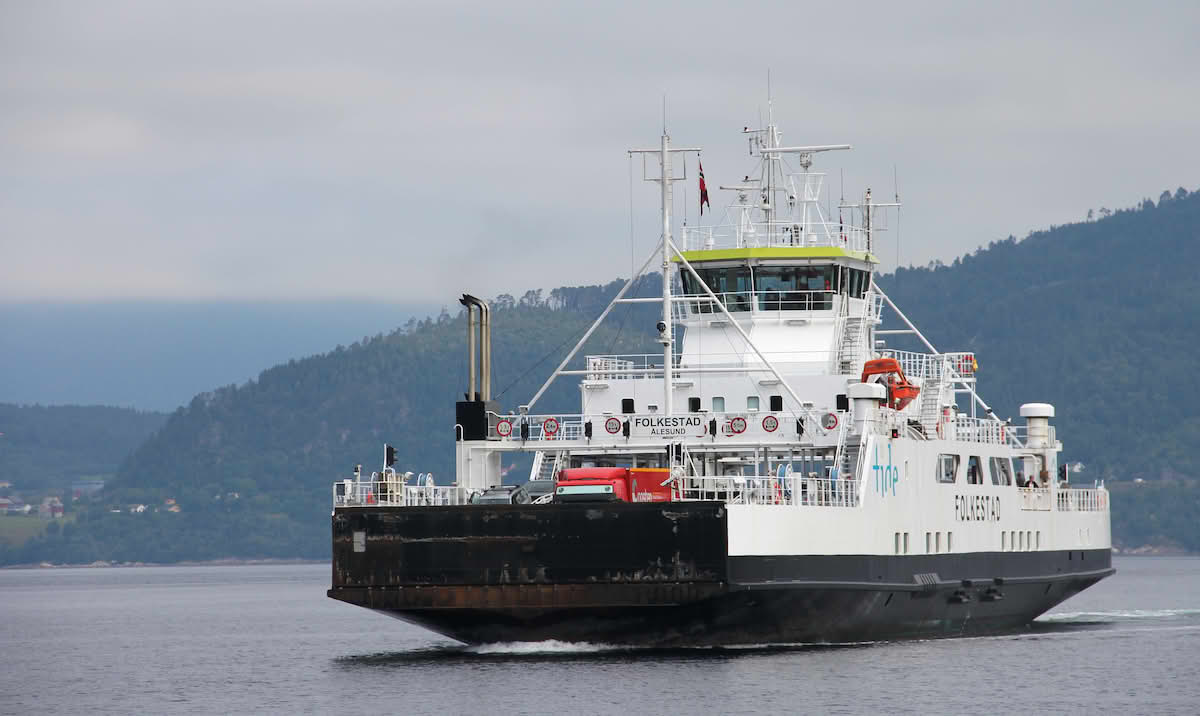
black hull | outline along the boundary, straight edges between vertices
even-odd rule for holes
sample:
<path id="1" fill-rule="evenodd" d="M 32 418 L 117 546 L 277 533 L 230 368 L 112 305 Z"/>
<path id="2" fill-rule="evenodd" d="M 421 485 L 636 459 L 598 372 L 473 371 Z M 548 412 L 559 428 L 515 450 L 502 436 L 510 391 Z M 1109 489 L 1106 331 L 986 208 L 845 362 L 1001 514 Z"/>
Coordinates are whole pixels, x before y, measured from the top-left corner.
<path id="1" fill-rule="evenodd" d="M 551 640 L 654 646 L 857 642 L 901 638 L 957 636 L 1011 631 L 1113 572 L 1109 550 L 953 554 L 891 557 L 874 555 L 727 557 L 725 513 L 719 502 L 681 505 L 551 506 L 530 507 L 345 510 L 334 516 L 334 583 L 328 596 L 410 622 L 466 643 Z M 371 534 L 359 552 L 353 551 L 353 532 Z"/>

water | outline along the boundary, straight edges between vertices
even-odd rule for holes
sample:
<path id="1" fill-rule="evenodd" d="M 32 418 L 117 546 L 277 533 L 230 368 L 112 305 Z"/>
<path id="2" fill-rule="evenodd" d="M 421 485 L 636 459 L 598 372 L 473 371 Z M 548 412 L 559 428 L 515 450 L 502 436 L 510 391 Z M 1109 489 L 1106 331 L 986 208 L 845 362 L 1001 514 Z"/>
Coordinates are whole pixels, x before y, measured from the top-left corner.
<path id="1" fill-rule="evenodd" d="M 1200 558 L 1117 558 L 1118 574 L 1060 606 L 1027 630 L 1007 636 L 832 646 L 803 646 L 726 649 L 646 650 L 562 643 L 465 647 L 397 621 L 325 598 L 330 569 L 324 565 L 232 566 L 0 571 L 0 712 L 149 713 L 612 713 L 844 713 L 1057 712 L 1196 713 L 1200 708 Z"/>

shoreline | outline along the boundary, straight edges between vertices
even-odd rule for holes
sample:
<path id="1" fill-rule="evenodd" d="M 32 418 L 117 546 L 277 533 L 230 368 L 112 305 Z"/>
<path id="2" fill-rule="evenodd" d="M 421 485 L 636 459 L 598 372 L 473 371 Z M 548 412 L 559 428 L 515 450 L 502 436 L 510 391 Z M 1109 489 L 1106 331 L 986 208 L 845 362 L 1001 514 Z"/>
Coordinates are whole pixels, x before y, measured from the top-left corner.
<path id="1" fill-rule="evenodd" d="M 170 567 L 256 566 L 309 565 L 330 565 L 330 559 L 282 558 L 264 558 L 260 559 L 226 558 L 224 559 L 159 563 L 155 562 L 125 562 L 119 563 L 99 561 L 88 563 L 69 563 L 59 564 L 46 562 L 33 564 L 7 565 L 0 567 L 3 570 L 34 569 L 104 569 L 127 568 Z M 1141 547 L 1121 549 L 1113 547 L 1112 556 L 1145 558 L 1162 557 L 1185 557 L 1200 558 L 1200 554 L 1167 546 L 1146 545 Z"/>
<path id="2" fill-rule="evenodd" d="M 6 565 L 0 568 L 5 570 L 22 569 L 100 569 L 123 568 L 168 567 L 254 566 L 299 565 L 328 565 L 330 560 L 298 558 L 291 559 L 277 558 L 247 559 L 235 558 L 209 560 L 169 562 L 165 563 L 151 562 L 113 562 L 97 561 L 90 563 L 50 563 L 46 562 L 14 565 Z"/>

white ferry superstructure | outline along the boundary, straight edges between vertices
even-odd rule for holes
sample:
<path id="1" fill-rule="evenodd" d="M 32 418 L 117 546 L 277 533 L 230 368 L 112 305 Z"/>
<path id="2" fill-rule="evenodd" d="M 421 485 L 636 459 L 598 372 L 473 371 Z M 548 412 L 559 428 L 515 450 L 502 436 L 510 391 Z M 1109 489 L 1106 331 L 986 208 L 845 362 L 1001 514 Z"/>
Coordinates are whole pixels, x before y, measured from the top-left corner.
<path id="1" fill-rule="evenodd" d="M 403 619 L 465 642 L 558 640 L 661 645 L 828 642 L 984 633 L 1018 628 L 1065 599 L 1112 573 L 1109 502 L 1105 487 L 1070 485 L 1048 403 L 1022 404 L 1020 426 L 999 418 L 977 393 L 973 353 L 938 351 L 875 283 L 875 240 L 883 212 L 899 203 L 839 202 L 836 222 L 821 209 L 824 174 L 812 171 L 814 156 L 849 145 L 786 146 L 772 121 L 762 130 L 744 130 L 759 167 L 726 189 L 735 194 L 724 225 L 673 230 L 673 183 L 687 178 L 678 157 L 699 149 L 673 147 L 665 131 L 657 148 L 631 151 L 657 165 L 663 229 L 658 246 L 528 403 L 506 411 L 491 398 L 490 313 L 485 302 L 465 295 L 470 343 L 468 399 L 457 403 L 455 480 L 448 486 L 385 468 L 334 484 L 332 597 Z M 569 368 L 581 347 L 617 305 L 661 302 L 660 355 L 588 356 L 582 368 Z M 516 450 L 534 453 L 531 479 L 554 480 L 551 492 L 533 501 L 500 504 L 480 498 L 501 483 L 501 457 Z M 579 379 L 582 408 L 575 414 L 539 414 L 536 404 L 555 378 Z M 662 297 L 629 296 L 638 275 L 653 266 L 662 272 Z M 926 352 L 891 350 L 884 342 L 897 333 L 915 337 Z M 904 328 L 879 328 L 889 310 Z"/>

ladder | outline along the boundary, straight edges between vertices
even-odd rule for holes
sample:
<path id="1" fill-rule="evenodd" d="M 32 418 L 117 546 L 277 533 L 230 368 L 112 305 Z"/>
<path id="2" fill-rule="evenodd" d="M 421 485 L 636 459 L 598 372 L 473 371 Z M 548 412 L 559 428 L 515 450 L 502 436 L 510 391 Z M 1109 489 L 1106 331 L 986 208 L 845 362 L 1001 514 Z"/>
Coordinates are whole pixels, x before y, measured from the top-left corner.
<path id="1" fill-rule="evenodd" d="M 946 371 L 946 359 L 940 355 L 934 355 L 926 365 L 925 372 L 925 379 L 920 387 L 920 427 L 924 428 L 926 438 L 937 438 L 937 423 L 942 420 L 942 388 Z"/>
<path id="2" fill-rule="evenodd" d="M 842 341 L 840 346 L 838 367 L 841 374 L 854 374 L 859 368 L 859 348 L 862 341 L 864 321 L 862 317 L 854 316 L 845 316 L 843 326 Z"/>
<path id="3" fill-rule="evenodd" d="M 546 451 L 538 451 L 534 453 L 534 458 L 530 473 L 530 480 L 553 480 L 560 467 L 564 460 L 566 453 L 563 451 L 552 452 Z"/>

